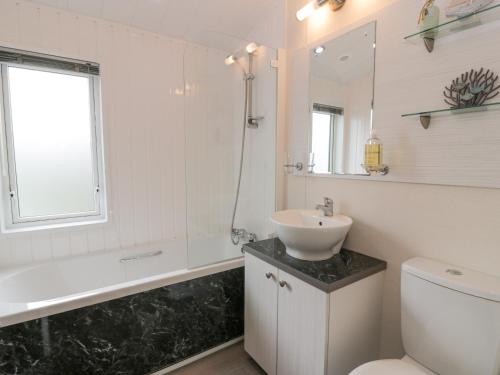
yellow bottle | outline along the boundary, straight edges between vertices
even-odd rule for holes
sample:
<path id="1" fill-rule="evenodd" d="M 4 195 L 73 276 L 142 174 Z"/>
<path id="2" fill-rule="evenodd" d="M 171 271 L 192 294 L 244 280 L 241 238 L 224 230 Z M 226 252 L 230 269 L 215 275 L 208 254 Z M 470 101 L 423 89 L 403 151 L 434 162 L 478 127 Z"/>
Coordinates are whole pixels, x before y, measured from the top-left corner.
<path id="1" fill-rule="evenodd" d="M 370 133 L 370 138 L 366 141 L 365 147 L 364 168 L 369 172 L 378 172 L 382 168 L 383 164 L 382 154 L 383 152 L 383 146 L 380 140 L 376 135 L 373 130 Z"/>

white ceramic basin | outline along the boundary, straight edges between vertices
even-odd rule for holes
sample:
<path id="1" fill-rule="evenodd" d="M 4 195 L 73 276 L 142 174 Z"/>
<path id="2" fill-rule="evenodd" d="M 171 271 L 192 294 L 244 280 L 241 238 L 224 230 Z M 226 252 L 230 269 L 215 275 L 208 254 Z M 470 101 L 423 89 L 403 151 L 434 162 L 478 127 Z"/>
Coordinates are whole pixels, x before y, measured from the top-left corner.
<path id="1" fill-rule="evenodd" d="M 308 260 L 324 260 L 329 258 L 340 251 L 346 236 L 352 225 L 352 219 L 344 215 L 335 214 L 331 217 L 324 216 L 323 212 L 318 210 L 295 210 L 289 210 L 279 211 L 272 214 L 271 221 L 275 224 L 279 239 L 285 244 L 287 253 L 291 256 L 299 259 Z"/>

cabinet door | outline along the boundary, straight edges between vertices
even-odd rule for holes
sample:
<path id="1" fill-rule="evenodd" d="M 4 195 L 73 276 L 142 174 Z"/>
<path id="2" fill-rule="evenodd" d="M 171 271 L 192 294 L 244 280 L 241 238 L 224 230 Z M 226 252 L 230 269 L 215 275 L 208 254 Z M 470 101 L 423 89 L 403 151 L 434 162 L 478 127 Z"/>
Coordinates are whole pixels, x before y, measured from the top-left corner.
<path id="1" fill-rule="evenodd" d="M 289 274 L 280 270 L 279 274 L 278 319 L 278 347 L 277 375 L 316 375 L 325 374 L 326 370 L 327 356 L 328 320 L 329 298 L 327 294 Z"/>
<path id="2" fill-rule="evenodd" d="M 244 340 L 245 349 L 260 366 L 270 375 L 276 374 L 277 308 L 278 290 L 277 283 L 278 271 L 276 267 L 272 266 L 249 254 L 245 254 L 245 342 Z"/>

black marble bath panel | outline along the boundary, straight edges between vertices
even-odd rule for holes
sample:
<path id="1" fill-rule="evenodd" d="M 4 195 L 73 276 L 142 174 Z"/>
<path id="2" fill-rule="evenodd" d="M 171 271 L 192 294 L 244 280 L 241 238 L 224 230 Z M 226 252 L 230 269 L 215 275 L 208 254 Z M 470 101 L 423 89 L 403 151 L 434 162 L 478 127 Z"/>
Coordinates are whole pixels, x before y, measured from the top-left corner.
<path id="1" fill-rule="evenodd" d="M 223 272 L 82 308 L 6 327 L 0 329 L 0 374 L 53 375 L 109 375 L 145 375 L 171 365 L 243 335 L 244 274 L 243 267 Z"/>

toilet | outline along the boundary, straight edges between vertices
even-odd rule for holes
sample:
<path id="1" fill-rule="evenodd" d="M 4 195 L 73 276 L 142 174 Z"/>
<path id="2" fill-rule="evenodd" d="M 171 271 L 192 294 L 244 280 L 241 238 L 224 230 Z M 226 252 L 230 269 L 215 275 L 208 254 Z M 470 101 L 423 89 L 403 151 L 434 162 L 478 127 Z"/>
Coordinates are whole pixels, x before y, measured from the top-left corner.
<path id="1" fill-rule="evenodd" d="M 402 359 L 380 360 L 366 363 L 353 370 L 349 375 L 426 375 L 430 374 L 449 375 L 500 375 L 500 278 L 425 258 L 414 258 L 402 264 L 401 287 L 401 319 L 403 344 L 406 354 Z"/>

